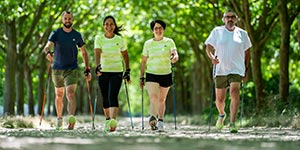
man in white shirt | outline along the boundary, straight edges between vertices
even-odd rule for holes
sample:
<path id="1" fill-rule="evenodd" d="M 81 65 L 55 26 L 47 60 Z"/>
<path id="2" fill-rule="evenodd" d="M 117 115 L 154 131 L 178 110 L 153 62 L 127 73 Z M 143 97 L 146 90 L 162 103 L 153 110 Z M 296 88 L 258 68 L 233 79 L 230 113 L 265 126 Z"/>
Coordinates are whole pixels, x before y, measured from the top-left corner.
<path id="1" fill-rule="evenodd" d="M 225 25 L 216 27 L 214 28 L 205 42 L 206 46 L 206 52 L 211 61 L 214 66 L 214 77 L 216 96 L 216 106 L 219 112 L 219 116 L 216 125 L 216 129 L 221 130 L 224 126 L 224 121 L 226 117 L 225 110 L 224 112 L 226 96 L 227 88 L 229 88 L 230 97 L 231 101 L 230 106 L 230 132 L 234 133 L 238 132 L 238 131 L 235 125 L 236 116 L 240 102 L 239 91 L 240 93 L 240 87 L 242 80 L 246 81 L 246 71 L 247 73 L 250 57 L 250 48 L 252 45 L 248 35 L 246 31 L 234 25 L 238 22 L 238 16 L 233 10 L 229 10 L 225 12 L 222 19 Z"/>

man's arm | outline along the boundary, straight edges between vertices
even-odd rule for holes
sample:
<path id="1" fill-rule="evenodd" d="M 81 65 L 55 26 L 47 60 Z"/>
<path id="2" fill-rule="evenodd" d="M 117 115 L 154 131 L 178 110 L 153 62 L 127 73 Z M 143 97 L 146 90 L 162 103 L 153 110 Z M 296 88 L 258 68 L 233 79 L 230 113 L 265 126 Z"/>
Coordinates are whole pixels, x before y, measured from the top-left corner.
<path id="1" fill-rule="evenodd" d="M 83 60 L 85 65 L 85 69 L 90 69 L 89 65 L 89 61 L 88 54 L 84 45 L 81 47 L 80 48 L 82 55 Z"/>
<path id="2" fill-rule="evenodd" d="M 206 53 L 207 55 L 210 59 L 213 65 L 214 64 L 218 64 L 219 62 L 218 58 L 216 58 L 218 57 L 214 55 L 214 52 L 215 50 L 213 46 L 209 44 L 207 44 L 206 47 Z"/>
<path id="3" fill-rule="evenodd" d="M 245 73 L 247 73 L 250 61 L 250 49 L 247 49 L 245 52 L 245 61 L 244 59 L 245 66 L 245 70 L 246 68 Z"/>
<path id="4" fill-rule="evenodd" d="M 52 62 L 53 58 L 51 52 L 50 48 L 51 49 L 53 47 L 54 43 L 50 41 L 48 41 L 46 45 L 43 50 L 43 51 L 46 55 L 47 60 L 51 62 Z"/>

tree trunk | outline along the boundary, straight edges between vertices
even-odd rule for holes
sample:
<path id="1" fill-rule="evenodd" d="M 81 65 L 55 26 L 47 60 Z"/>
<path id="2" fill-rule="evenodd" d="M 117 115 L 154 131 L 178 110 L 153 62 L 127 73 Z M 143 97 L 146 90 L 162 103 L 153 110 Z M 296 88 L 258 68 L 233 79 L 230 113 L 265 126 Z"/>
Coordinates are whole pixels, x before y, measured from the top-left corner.
<path id="1" fill-rule="evenodd" d="M 34 101 L 33 90 L 33 86 L 32 75 L 31 77 L 32 71 L 27 67 L 26 66 L 25 73 L 26 80 L 27 90 L 28 104 L 28 108 L 29 112 L 28 112 L 30 116 L 34 116 L 35 115 L 34 106 Z"/>
<path id="2" fill-rule="evenodd" d="M 18 55 L 18 64 L 16 72 L 17 72 L 16 77 L 16 93 L 17 99 L 16 97 L 17 105 L 17 115 L 24 115 L 24 98 L 25 100 L 24 93 L 25 89 L 23 88 L 25 88 L 24 83 L 24 77 L 25 79 L 24 72 L 24 64 L 22 64 L 24 61 L 24 57 L 20 55 Z"/>
<path id="3" fill-rule="evenodd" d="M 17 59 L 16 46 L 16 31 L 15 22 L 14 20 L 4 25 L 5 26 L 4 28 L 5 36 L 8 38 L 7 43 L 7 54 L 5 60 L 6 62 L 5 69 L 4 96 L 4 115 L 15 115 L 15 110 L 14 110 L 16 95 L 15 88 L 16 82 L 15 78 L 16 70 Z"/>
<path id="4" fill-rule="evenodd" d="M 44 93 L 47 92 L 45 87 L 46 86 L 47 78 L 48 75 L 44 75 L 47 74 L 47 60 L 45 59 L 41 59 L 40 63 L 40 67 L 38 75 L 39 80 L 38 85 L 38 110 L 37 110 L 39 115 L 41 115 L 42 105 L 44 97 Z M 48 101 L 48 98 L 47 99 Z"/>
<path id="5" fill-rule="evenodd" d="M 264 89 L 262 76 L 261 65 L 261 59 L 260 61 L 261 55 L 261 47 L 258 45 L 253 45 L 252 52 L 251 50 L 252 60 L 252 68 L 253 78 L 255 86 L 256 96 L 256 106 L 257 110 L 261 110 L 264 108 L 265 104 L 264 96 L 265 98 Z"/>
<path id="6" fill-rule="evenodd" d="M 284 0 L 280 0 L 278 4 L 278 8 L 281 28 L 281 35 L 280 54 L 280 82 L 279 89 L 280 97 L 284 104 L 286 104 L 289 93 L 289 70 L 288 72 L 289 64 L 289 50 L 290 44 L 289 46 L 290 38 L 290 26 L 291 24 L 289 18 L 287 7 L 287 2 Z"/>

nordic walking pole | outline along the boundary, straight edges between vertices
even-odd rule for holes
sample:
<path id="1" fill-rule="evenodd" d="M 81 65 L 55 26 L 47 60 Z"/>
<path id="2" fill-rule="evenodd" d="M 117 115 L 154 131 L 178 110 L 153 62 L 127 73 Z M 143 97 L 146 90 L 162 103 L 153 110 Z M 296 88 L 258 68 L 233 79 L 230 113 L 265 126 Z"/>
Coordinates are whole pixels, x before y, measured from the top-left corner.
<path id="1" fill-rule="evenodd" d="M 88 95 L 89 105 L 91 115 L 92 119 L 92 129 L 95 129 L 94 120 L 93 110 L 91 97 L 90 92 L 90 88 L 88 79 L 86 77 L 86 83 Z"/>
<path id="2" fill-rule="evenodd" d="M 240 117 L 240 128 L 242 125 L 242 118 L 243 108 L 244 94 L 244 84 L 242 81 L 241 85 L 242 89 L 242 95 L 241 104 Z"/>
<path id="3" fill-rule="evenodd" d="M 142 130 L 144 130 L 144 87 L 142 87 Z"/>
<path id="4" fill-rule="evenodd" d="M 174 108 L 173 112 L 174 116 L 174 120 L 175 130 L 177 129 L 176 120 L 176 94 L 175 79 L 175 72 L 174 67 L 175 69 L 174 63 L 171 62 L 171 68 L 172 76 L 172 80 L 173 96 L 173 110 Z M 174 56 L 174 53 L 172 53 L 170 57 L 170 60 L 172 60 Z"/>
<path id="5" fill-rule="evenodd" d="M 99 88 L 96 87 L 96 90 L 94 103 L 94 107 L 93 120 L 93 125 L 94 123 L 94 122 L 96 114 L 97 101 L 98 95 L 98 90 L 97 89 Z M 95 128 L 95 125 L 92 126 Z M 96 79 L 96 81 L 97 81 L 97 80 Z M 97 85 L 98 87 L 98 84 Z"/>
<path id="6" fill-rule="evenodd" d="M 129 114 L 131 122 L 132 129 L 134 129 L 132 118 L 130 106 L 129 98 L 127 86 L 127 82 L 126 79 L 124 79 L 125 87 L 126 96 L 128 104 Z"/>
<path id="7" fill-rule="evenodd" d="M 40 119 L 39 125 L 41 125 L 44 112 L 44 109 L 47 97 L 46 95 L 47 95 L 48 88 L 51 76 L 51 62 L 49 62 L 47 72 L 48 78 L 47 76 L 46 88 L 44 92 L 43 102 L 42 105 Z"/>
<path id="8" fill-rule="evenodd" d="M 208 122 L 209 127 L 208 131 L 210 131 L 212 116 L 212 109 L 213 101 L 215 97 L 215 89 L 214 78 L 216 69 L 216 65 L 213 65 L 212 76 L 212 90 L 210 103 L 210 107 L 209 122 L 208 120 L 209 124 Z M 217 58 L 217 56 L 214 56 L 214 58 Z"/>
<path id="9" fill-rule="evenodd" d="M 172 86 L 173 90 L 173 103 L 174 115 L 174 119 L 175 131 L 177 129 L 176 120 L 176 94 L 175 79 L 174 64 L 175 63 L 170 64 L 172 65 L 172 76 L 173 88 Z"/>

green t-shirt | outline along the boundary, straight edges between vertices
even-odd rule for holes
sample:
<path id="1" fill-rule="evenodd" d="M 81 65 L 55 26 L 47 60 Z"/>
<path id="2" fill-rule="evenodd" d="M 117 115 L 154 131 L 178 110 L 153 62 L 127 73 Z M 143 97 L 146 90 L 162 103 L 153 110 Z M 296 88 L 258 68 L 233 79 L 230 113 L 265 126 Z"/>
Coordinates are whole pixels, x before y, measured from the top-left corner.
<path id="1" fill-rule="evenodd" d="M 112 38 L 107 38 L 103 35 L 105 34 L 100 34 L 95 37 L 94 48 L 98 48 L 101 49 L 101 59 L 100 57 L 101 63 L 100 61 L 102 69 L 101 72 L 123 72 L 123 68 L 122 57 L 121 51 L 123 51 L 127 50 L 127 45 L 125 40 L 120 36 L 116 35 Z"/>
<path id="2" fill-rule="evenodd" d="M 171 73 L 171 59 L 170 61 L 171 51 L 175 49 L 176 49 L 176 47 L 174 42 L 172 39 L 165 37 L 162 40 L 158 41 L 154 41 L 153 39 L 147 40 L 144 44 L 142 55 L 147 57 L 146 72 L 147 73 L 155 74 L 159 75 L 163 75 Z"/>

